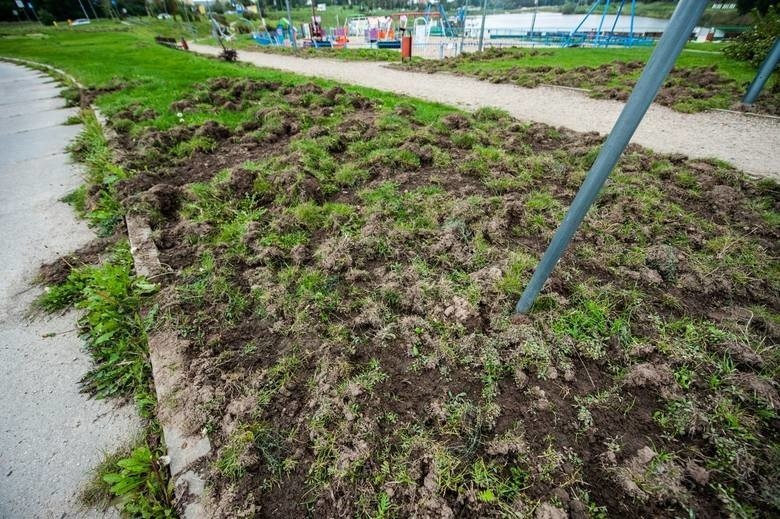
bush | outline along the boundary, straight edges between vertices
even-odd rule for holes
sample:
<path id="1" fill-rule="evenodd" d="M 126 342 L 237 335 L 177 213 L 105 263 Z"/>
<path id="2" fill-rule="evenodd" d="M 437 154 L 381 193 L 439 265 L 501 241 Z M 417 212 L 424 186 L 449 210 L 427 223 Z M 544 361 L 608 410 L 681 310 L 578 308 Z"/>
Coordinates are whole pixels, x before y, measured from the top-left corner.
<path id="1" fill-rule="evenodd" d="M 572 2 L 566 2 L 561 8 L 561 13 L 564 14 L 575 14 L 576 4 Z"/>
<path id="2" fill-rule="evenodd" d="M 254 28 L 248 24 L 244 23 L 235 23 L 230 25 L 232 29 L 239 34 L 250 34 L 253 32 Z"/>
<path id="3" fill-rule="evenodd" d="M 41 8 L 38 12 L 38 16 L 40 21 L 43 25 L 50 26 L 54 24 L 55 20 L 54 16 L 48 11 Z"/>
<path id="4" fill-rule="evenodd" d="M 773 7 L 768 10 L 766 15 L 760 16 L 757 11 L 753 13 L 757 20 L 756 24 L 749 30 L 739 36 L 727 45 L 723 52 L 730 57 L 749 62 L 757 68 L 768 54 L 775 40 L 780 34 L 780 14 L 777 8 Z"/>

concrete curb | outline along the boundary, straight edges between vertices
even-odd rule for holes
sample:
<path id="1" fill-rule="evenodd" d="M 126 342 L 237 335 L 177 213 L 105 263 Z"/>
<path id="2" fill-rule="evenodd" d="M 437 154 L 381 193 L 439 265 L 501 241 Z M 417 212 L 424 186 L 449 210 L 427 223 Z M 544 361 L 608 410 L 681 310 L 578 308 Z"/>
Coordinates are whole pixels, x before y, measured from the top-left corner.
<path id="1" fill-rule="evenodd" d="M 205 471 L 195 466 L 211 452 L 211 445 L 205 431 L 190 435 L 184 426 L 186 414 L 176 396 L 187 384 L 182 371 L 188 342 L 180 339 L 176 331 L 165 326 L 149 334 L 147 341 L 153 378 L 157 399 L 157 413 L 167 451 L 177 507 L 182 511 L 182 517 L 189 519 L 205 519 L 210 517 L 205 501 Z M 147 278 L 153 278 L 164 273 L 148 221 L 143 215 L 129 214 L 126 218 L 126 226 L 136 273 Z M 62 80 L 69 82 L 81 90 L 85 88 L 72 75 L 49 65 L 23 59 L 0 57 L 3 60 L 47 72 Z M 106 120 L 95 106 L 89 106 L 106 133 Z"/>
<path id="2" fill-rule="evenodd" d="M 205 471 L 196 465 L 211 452 L 211 444 L 204 430 L 196 434 L 187 433 L 185 425 L 186 411 L 177 397 L 187 383 L 183 373 L 183 369 L 188 342 L 179 338 L 178 333 L 167 326 L 149 333 L 147 341 L 157 399 L 157 414 L 162 430 L 168 454 L 171 479 L 174 483 L 176 502 L 183 512 L 182 516 L 187 519 L 209 518 L 205 501 Z M 126 220 L 128 235 L 136 273 L 150 278 L 164 273 L 148 222 L 142 215 L 127 215 Z"/>

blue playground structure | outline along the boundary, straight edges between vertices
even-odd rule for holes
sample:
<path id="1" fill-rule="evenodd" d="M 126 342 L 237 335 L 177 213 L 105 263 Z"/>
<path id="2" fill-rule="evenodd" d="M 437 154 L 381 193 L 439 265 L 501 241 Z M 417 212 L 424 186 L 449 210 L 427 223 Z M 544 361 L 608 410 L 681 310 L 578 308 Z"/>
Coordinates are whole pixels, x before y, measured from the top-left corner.
<path id="1" fill-rule="evenodd" d="M 429 32 L 429 35 L 434 36 L 455 37 L 459 36 L 464 29 L 466 10 L 465 6 L 460 7 L 456 10 L 455 25 L 452 24 L 448 16 L 442 1 L 434 5 L 439 15 L 441 27 L 432 27 Z M 434 4 L 429 2 L 426 6 L 424 17 L 426 25 L 429 24 Z"/>
<path id="2" fill-rule="evenodd" d="M 263 31 L 253 31 L 251 37 L 258 45 L 267 46 L 284 46 L 286 38 L 292 38 L 294 30 L 289 21 L 285 18 L 280 18 L 273 33 L 269 31 L 264 19 L 262 19 Z"/>
<path id="3" fill-rule="evenodd" d="M 562 42 L 562 47 L 584 46 L 582 45 L 603 47 L 610 46 L 651 46 L 654 42 L 647 38 L 638 38 L 634 34 L 635 5 L 637 0 L 631 0 L 629 30 L 627 34 L 614 32 L 627 0 L 621 0 L 610 31 L 604 31 L 604 24 L 610 6 L 611 0 L 595 0 L 581 21 L 567 36 Z M 596 9 L 601 5 L 603 1 L 604 5 L 597 31 L 580 32 L 582 27 Z"/>

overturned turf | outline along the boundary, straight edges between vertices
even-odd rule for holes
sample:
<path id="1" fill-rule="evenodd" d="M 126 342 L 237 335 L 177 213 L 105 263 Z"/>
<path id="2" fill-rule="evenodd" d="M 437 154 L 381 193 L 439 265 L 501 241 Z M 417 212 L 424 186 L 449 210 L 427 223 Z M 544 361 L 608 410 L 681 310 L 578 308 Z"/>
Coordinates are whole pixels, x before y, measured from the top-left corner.
<path id="1" fill-rule="evenodd" d="M 175 274 L 163 279 L 162 308 L 188 345 L 187 385 L 180 393 L 192 431 L 206 428 L 215 451 L 210 463 L 209 491 L 215 516 L 377 515 L 388 516 L 600 515 L 711 516 L 754 512 L 778 513 L 777 385 L 778 295 L 778 189 L 775 183 L 751 181 L 724 164 L 654 154 L 634 146 L 628 150 L 530 316 L 513 322 L 510 310 L 598 150 L 600 137 L 514 121 L 501 112 L 484 109 L 471 116 L 455 113 L 424 123 L 414 102 L 387 109 L 377 101 L 336 88 L 218 77 L 171 105 L 181 122 L 166 131 L 133 125 L 154 115 L 138 105 L 110 115 L 128 177 L 112 186 L 127 209 L 150 217 L 162 259 Z M 236 112 L 234 127 L 214 122 L 187 124 L 188 117 Z"/>
<path id="2" fill-rule="evenodd" d="M 624 61 L 616 60 L 596 66 L 580 66 L 568 68 L 552 64 L 530 65 L 527 60 L 540 56 L 554 56 L 552 51 L 522 49 L 518 48 L 490 48 L 481 53 L 471 53 L 441 60 L 419 60 L 391 65 L 394 67 L 431 73 L 444 71 L 473 77 L 495 83 L 510 83 L 525 87 L 532 88 L 542 85 L 552 85 L 583 89 L 587 90 L 589 96 L 623 101 L 627 100 L 644 66 L 643 61 Z M 717 64 L 707 66 L 689 67 L 674 67 L 654 102 L 682 112 L 696 112 L 713 108 L 745 110 L 740 100 L 747 86 L 720 71 Z M 780 115 L 780 81 L 768 86 L 753 106 L 749 107 L 750 111 L 772 115 Z M 510 60 L 517 62 L 509 67 L 500 66 L 492 67 L 491 63 L 503 64 Z"/>

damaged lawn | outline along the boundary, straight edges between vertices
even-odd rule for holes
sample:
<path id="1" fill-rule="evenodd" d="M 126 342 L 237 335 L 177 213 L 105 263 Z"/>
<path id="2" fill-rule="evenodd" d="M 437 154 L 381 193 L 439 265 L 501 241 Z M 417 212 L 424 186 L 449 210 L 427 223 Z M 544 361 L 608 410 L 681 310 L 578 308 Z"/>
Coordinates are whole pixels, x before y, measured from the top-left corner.
<path id="1" fill-rule="evenodd" d="M 489 48 L 481 53 L 471 53 L 441 60 L 418 60 L 392 65 L 397 68 L 431 73 L 446 72 L 469 76 L 494 83 L 509 83 L 531 88 L 543 85 L 553 85 L 587 90 L 589 97 L 623 100 L 627 99 L 650 55 L 651 49 L 603 49 L 581 48 L 553 49 L 528 49 L 509 47 L 505 48 Z M 757 71 L 749 65 L 717 53 L 685 49 L 674 67 L 654 102 L 681 112 L 697 112 L 710 109 L 745 109 L 739 102 Z M 780 81 L 770 82 L 751 110 L 759 113 L 780 115 Z"/>
<path id="2" fill-rule="evenodd" d="M 510 319 L 512 306 L 597 153 L 601 137 L 517 121 L 497 110 L 483 109 L 469 115 L 419 101 L 199 59 L 202 77 L 180 80 L 177 70 L 136 63 L 131 86 L 98 99 L 117 135 L 110 141 L 125 175 L 105 187 L 87 186 L 82 204 L 89 212 L 106 192 L 122 209 L 147 215 L 169 276 L 160 277 L 159 317 L 188 342 L 185 385 L 178 393 L 191 431 L 207 430 L 213 449 L 207 468 L 210 517 L 443 516 L 447 517 L 768 516 L 780 514 L 777 391 L 780 292 L 778 184 L 752 180 L 723 163 L 659 155 L 631 145 L 532 312 L 520 322 Z M 179 65 L 196 59 L 163 48 L 141 51 Z M 119 66 L 91 86 L 99 87 L 123 73 Z"/>

